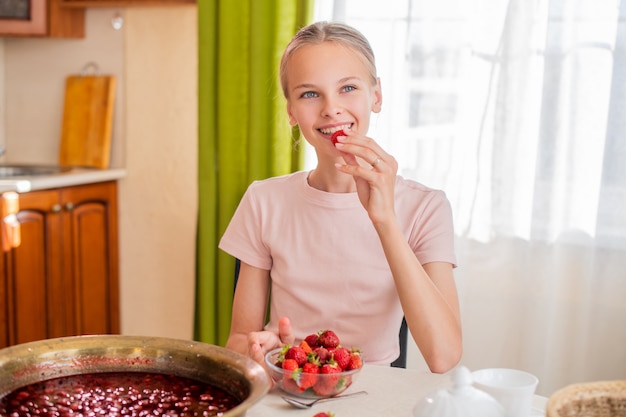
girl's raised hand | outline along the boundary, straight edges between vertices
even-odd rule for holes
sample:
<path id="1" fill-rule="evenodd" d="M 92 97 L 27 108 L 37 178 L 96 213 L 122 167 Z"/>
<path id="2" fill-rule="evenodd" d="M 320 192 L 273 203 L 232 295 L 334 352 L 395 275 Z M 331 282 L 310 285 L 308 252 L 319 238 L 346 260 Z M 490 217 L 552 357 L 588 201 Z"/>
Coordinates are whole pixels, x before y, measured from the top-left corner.
<path id="1" fill-rule="evenodd" d="M 345 164 L 336 164 L 337 168 L 343 172 L 352 175 L 355 181 L 359 198 L 362 204 L 367 211 L 371 221 L 375 224 L 395 219 L 394 200 L 394 189 L 398 165 L 394 157 L 385 152 L 373 139 L 348 130 L 344 136 L 339 136 L 336 146 L 342 153 Z"/>

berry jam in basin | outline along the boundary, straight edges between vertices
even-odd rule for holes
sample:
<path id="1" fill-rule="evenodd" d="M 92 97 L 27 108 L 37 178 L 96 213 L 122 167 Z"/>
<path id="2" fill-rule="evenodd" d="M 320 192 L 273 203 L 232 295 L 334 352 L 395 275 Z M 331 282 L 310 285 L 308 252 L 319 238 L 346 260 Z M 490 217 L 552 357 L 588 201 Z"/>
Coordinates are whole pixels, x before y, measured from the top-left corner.
<path id="1" fill-rule="evenodd" d="M 0 417 L 48 416 L 156 416 L 215 416 L 241 417 L 270 390 L 272 382 L 264 367 L 248 357 L 225 348 L 196 341 L 146 336 L 90 335 L 47 339 L 11 346 L 0 350 Z"/>
<path id="2" fill-rule="evenodd" d="M 19 389 L 0 399 L 0 416 L 36 416 L 59 417 L 79 415 L 92 416 L 146 416 L 209 417 L 220 416 L 237 406 L 241 401 L 225 391 L 212 385 L 186 378 L 169 375 L 131 372 L 81 374 L 42 381 Z"/>

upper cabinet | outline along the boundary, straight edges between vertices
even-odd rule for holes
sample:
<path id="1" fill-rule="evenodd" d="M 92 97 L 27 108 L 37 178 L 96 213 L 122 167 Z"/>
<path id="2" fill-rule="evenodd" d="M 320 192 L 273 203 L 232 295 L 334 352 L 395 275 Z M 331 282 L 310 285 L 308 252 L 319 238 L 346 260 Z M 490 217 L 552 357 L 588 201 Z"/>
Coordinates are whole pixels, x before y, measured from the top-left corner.
<path id="1" fill-rule="evenodd" d="M 189 4 L 196 4 L 196 0 L 61 0 L 61 5 L 68 7 L 104 7 L 127 6 L 155 6 L 166 5 Z"/>
<path id="2" fill-rule="evenodd" d="M 98 7 L 154 6 L 196 4 L 196 0 L 0 0 L 0 37 L 39 37 L 62 38 L 83 38 L 85 34 L 85 8 Z"/>
<path id="3" fill-rule="evenodd" d="M 65 38 L 83 38 L 85 33 L 85 9 L 63 7 L 60 0 L 2 0 L 0 10 L 0 36 L 19 36 Z"/>

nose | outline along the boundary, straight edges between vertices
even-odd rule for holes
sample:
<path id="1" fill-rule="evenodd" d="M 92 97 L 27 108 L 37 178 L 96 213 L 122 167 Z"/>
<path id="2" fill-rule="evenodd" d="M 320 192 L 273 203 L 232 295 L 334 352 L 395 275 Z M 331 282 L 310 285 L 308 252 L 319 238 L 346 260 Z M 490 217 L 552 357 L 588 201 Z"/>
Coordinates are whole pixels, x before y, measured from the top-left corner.
<path id="1" fill-rule="evenodd" d="M 332 117 L 338 115 L 342 113 L 343 109 L 338 98 L 332 97 L 325 97 L 322 110 L 322 115 L 325 117 Z"/>

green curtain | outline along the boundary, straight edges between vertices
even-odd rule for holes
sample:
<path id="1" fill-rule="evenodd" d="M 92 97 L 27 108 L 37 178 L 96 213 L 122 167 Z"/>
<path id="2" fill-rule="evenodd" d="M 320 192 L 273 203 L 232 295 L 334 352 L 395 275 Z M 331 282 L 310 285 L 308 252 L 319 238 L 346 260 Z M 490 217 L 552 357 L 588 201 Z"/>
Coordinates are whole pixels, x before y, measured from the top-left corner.
<path id="1" fill-rule="evenodd" d="M 217 248 L 218 242 L 248 185 L 254 180 L 285 174 L 301 169 L 303 164 L 302 147 L 296 146 L 294 139 L 300 136 L 289 127 L 285 103 L 278 81 L 278 71 L 281 54 L 290 39 L 299 28 L 311 21 L 313 0 L 198 0 L 199 90 L 198 94 L 199 122 L 199 203 L 198 222 L 195 320 L 195 339 L 207 343 L 225 345 L 230 327 L 234 279 L 234 259 Z"/>

